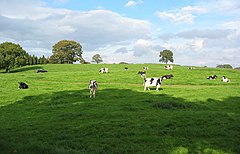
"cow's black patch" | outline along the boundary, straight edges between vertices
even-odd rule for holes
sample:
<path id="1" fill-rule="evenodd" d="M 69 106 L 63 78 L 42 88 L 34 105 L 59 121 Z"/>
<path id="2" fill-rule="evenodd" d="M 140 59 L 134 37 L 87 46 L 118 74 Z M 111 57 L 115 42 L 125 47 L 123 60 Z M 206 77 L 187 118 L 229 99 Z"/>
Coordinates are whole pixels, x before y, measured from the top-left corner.
<path id="1" fill-rule="evenodd" d="M 154 80 L 154 78 L 151 78 L 150 83 L 151 85 Z"/>

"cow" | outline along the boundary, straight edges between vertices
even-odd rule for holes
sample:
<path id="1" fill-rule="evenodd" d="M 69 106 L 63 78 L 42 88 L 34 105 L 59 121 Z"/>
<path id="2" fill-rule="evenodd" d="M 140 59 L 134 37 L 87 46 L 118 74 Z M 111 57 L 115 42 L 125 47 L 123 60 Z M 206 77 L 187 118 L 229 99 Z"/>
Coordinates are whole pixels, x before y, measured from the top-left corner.
<path id="1" fill-rule="evenodd" d="M 146 91 L 146 89 L 150 90 L 150 87 L 155 87 L 156 85 L 156 91 L 158 91 L 160 87 L 162 82 L 162 78 L 144 78 L 144 91 Z"/>
<path id="2" fill-rule="evenodd" d="M 39 69 L 35 71 L 37 72 L 35 73 L 41 73 L 48 72 L 48 71 L 43 69 Z"/>
<path id="3" fill-rule="evenodd" d="M 146 72 L 144 71 L 140 71 L 136 74 L 140 74 L 142 78 L 146 78 Z"/>
<path id="4" fill-rule="evenodd" d="M 207 79 L 211 80 L 215 80 L 217 77 L 217 75 L 212 75 L 207 78 Z"/>
<path id="5" fill-rule="evenodd" d="M 171 70 L 173 69 L 173 65 L 168 65 L 164 66 L 164 69 Z"/>
<path id="6" fill-rule="evenodd" d="M 148 70 L 148 67 L 143 67 L 144 72 L 145 71 Z"/>
<path id="7" fill-rule="evenodd" d="M 99 71 L 99 73 L 108 73 L 108 68 L 101 68 Z"/>
<path id="8" fill-rule="evenodd" d="M 223 76 L 221 80 L 221 81 L 226 82 L 230 82 L 230 79 L 229 79 L 224 76 Z"/>
<path id="9" fill-rule="evenodd" d="M 90 98 L 94 97 L 95 98 L 96 93 L 98 86 L 97 82 L 95 81 L 97 80 L 90 80 L 89 85 L 90 94 Z"/>
<path id="10" fill-rule="evenodd" d="M 196 69 L 194 67 L 190 67 L 187 69 Z"/>
<path id="11" fill-rule="evenodd" d="M 170 79 L 174 76 L 171 74 L 170 75 L 166 75 L 162 76 L 162 80 L 165 79 Z"/>
<path id="12" fill-rule="evenodd" d="M 19 86 L 19 89 L 27 89 L 28 87 L 28 85 L 26 83 L 22 82 L 18 82 Z"/>

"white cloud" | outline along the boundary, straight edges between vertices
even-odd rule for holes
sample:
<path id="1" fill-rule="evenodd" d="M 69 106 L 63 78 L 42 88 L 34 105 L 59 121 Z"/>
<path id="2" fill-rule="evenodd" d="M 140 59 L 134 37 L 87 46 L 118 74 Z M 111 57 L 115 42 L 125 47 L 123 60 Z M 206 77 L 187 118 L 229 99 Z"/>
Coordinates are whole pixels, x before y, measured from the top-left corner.
<path id="1" fill-rule="evenodd" d="M 155 13 L 160 19 L 165 20 L 170 20 L 170 21 L 178 24 L 181 23 L 185 23 L 189 24 L 193 23 L 193 22 L 196 17 L 197 16 L 193 14 L 202 14 L 207 12 L 208 11 L 204 8 L 199 6 L 187 6 L 180 9 L 171 10 L 167 11 L 158 11 Z"/>
<path id="2" fill-rule="evenodd" d="M 140 4 L 143 4 L 143 1 L 139 0 L 140 1 L 130 1 L 124 6 L 129 7 L 131 7 L 136 6 Z"/>
<path id="3" fill-rule="evenodd" d="M 151 30 L 151 24 L 147 21 L 129 18 L 123 16 L 115 12 L 108 10 L 104 10 L 78 11 L 66 10 L 68 9 L 51 8 L 47 7 L 46 4 L 38 1 L 22 0 L 20 4 L 19 1 L 12 3 L 7 3 L 7 1 L 0 1 L 1 8 L 0 21 L 1 28 L 0 35 L 2 40 L 12 40 L 19 43 L 24 47 L 29 45 L 24 41 L 29 40 L 37 48 L 42 48 L 51 50 L 51 48 L 54 44 L 63 39 L 68 39 L 78 41 L 83 45 L 84 51 L 92 51 L 97 48 L 105 46 L 109 44 L 118 44 L 125 41 L 129 41 L 142 38 L 146 39 Z"/>

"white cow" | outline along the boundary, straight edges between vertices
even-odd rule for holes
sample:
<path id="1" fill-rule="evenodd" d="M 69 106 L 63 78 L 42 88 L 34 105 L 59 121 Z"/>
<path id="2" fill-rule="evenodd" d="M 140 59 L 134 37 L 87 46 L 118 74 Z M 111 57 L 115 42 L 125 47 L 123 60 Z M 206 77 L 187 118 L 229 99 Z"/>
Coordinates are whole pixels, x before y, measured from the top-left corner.
<path id="1" fill-rule="evenodd" d="M 229 79 L 224 76 L 223 76 L 221 81 L 226 82 L 230 82 L 230 79 Z"/>
<path id="2" fill-rule="evenodd" d="M 163 67 L 165 68 L 163 69 L 172 70 L 173 69 L 173 65 L 168 65 Z"/>
<path id="3" fill-rule="evenodd" d="M 150 90 L 150 87 L 156 87 L 157 92 L 158 91 L 161 85 L 162 79 L 163 78 L 145 78 L 144 81 L 144 91 L 146 91 L 146 89 Z"/>
<path id="4" fill-rule="evenodd" d="M 99 73 L 108 73 L 108 68 L 101 68 L 99 71 Z"/>
<path id="5" fill-rule="evenodd" d="M 96 81 L 97 80 L 90 80 L 89 86 L 90 94 L 90 98 L 94 97 L 95 99 L 96 90 L 97 92 L 98 85 Z"/>

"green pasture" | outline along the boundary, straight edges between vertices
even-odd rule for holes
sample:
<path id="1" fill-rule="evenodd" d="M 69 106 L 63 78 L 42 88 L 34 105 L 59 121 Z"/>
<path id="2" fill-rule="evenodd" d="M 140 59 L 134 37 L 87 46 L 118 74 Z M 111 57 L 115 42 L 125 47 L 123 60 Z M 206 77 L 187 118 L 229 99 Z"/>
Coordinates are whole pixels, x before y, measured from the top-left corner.
<path id="1" fill-rule="evenodd" d="M 240 71 L 231 69 L 221 69 L 197 67 L 193 70 L 189 70 L 187 66 L 180 66 L 174 65 L 173 70 L 164 70 L 162 64 L 87 64 L 59 65 L 41 65 L 31 66 L 15 69 L 8 73 L 0 72 L 0 153 L 54 153 L 62 154 L 69 153 L 132 153 L 193 154 L 240 154 Z M 143 79 L 136 73 L 142 70 L 142 66 L 148 66 L 147 77 L 158 77 L 168 74 L 173 74 L 173 79 L 164 80 L 159 91 L 152 89 L 148 91 L 143 91 Z M 99 87 L 95 98 L 89 98 L 88 84 L 90 79 L 97 80 Z M 18 89 L 18 81 L 25 82 L 29 85 L 29 89 Z M 98 71 L 102 67 L 108 67 L 110 73 L 100 75 Z M 231 83 L 224 83 L 220 80 L 223 75 L 231 79 Z M 215 80 L 207 80 L 207 76 L 215 74 L 219 77 Z M 34 73 L 39 68 L 47 69 L 48 73 Z M 128 66 L 128 70 L 123 69 Z"/>

